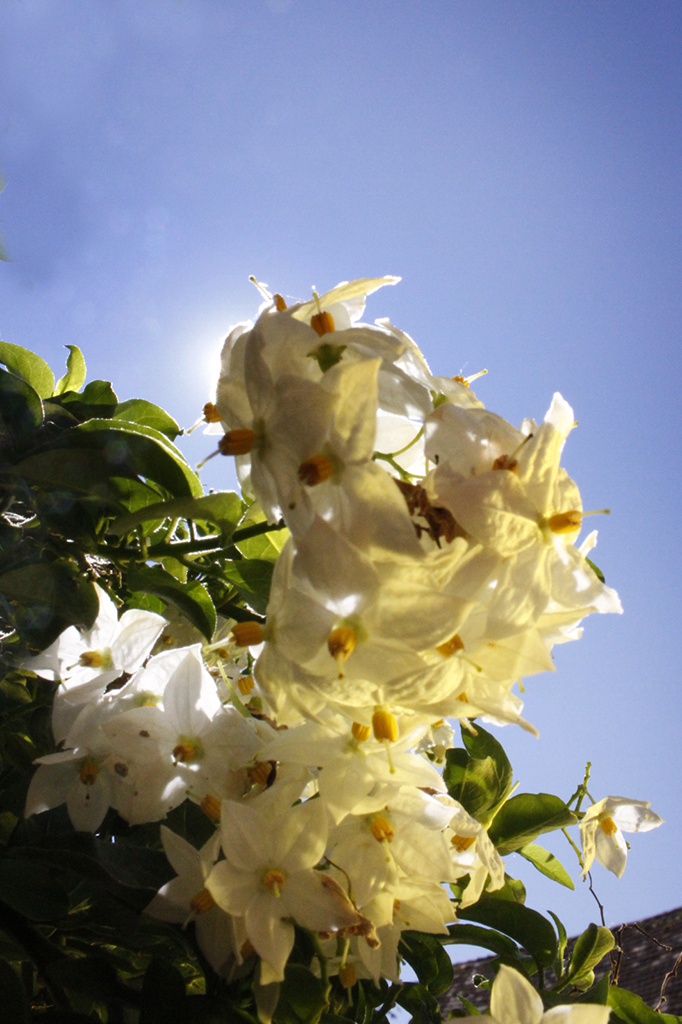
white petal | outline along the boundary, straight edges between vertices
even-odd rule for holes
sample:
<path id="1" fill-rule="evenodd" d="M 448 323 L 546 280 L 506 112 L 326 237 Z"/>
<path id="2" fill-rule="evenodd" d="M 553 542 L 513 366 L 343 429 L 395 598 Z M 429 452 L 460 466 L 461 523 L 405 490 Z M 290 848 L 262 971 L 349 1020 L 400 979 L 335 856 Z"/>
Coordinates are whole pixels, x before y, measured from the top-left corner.
<path id="1" fill-rule="evenodd" d="M 513 968 L 501 965 L 492 987 L 490 1010 L 493 1017 L 500 1024 L 539 1024 L 543 1015 L 543 1003 L 539 994 L 529 981 Z"/>

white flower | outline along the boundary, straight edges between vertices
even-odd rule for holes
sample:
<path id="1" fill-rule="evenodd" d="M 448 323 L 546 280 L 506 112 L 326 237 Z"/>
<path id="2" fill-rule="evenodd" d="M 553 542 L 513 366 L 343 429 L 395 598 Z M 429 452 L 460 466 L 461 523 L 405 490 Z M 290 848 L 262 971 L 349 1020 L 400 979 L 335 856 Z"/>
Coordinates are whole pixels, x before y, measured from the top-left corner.
<path id="1" fill-rule="evenodd" d="M 663 823 L 663 819 L 651 810 L 648 802 L 638 801 L 620 797 L 606 797 L 590 807 L 580 822 L 580 828 L 583 851 L 584 866 L 582 874 L 586 875 L 595 859 L 619 878 L 622 877 L 626 864 L 627 848 L 622 832 L 639 832 L 648 831 Z"/>
<path id="2" fill-rule="evenodd" d="M 336 882 L 324 872 L 312 870 L 323 855 L 327 833 L 324 808 L 319 800 L 311 800 L 293 807 L 287 806 L 283 813 L 275 814 L 269 802 L 261 812 L 255 799 L 251 804 L 244 805 L 229 801 L 223 801 L 221 821 L 222 847 L 226 858 L 216 865 L 207 883 L 214 900 L 227 912 L 243 918 L 248 938 L 263 961 L 261 981 L 283 981 L 284 968 L 294 942 L 294 929 L 290 919 L 313 931 L 327 931 L 361 924 L 362 919 Z"/>
<path id="3" fill-rule="evenodd" d="M 588 1003 L 556 1006 L 545 1012 L 540 994 L 521 973 L 505 965 L 501 965 L 492 986 L 490 1009 L 490 1013 L 461 1019 L 472 1024 L 489 1024 L 493 1022 L 497 1024 L 607 1024 L 610 1014 L 610 1007 Z"/>

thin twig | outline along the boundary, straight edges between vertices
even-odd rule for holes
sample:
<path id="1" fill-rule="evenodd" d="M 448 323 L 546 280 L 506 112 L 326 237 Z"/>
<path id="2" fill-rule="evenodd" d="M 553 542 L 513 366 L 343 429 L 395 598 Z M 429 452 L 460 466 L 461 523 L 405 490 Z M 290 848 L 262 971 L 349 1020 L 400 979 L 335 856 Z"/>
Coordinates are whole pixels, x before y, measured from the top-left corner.
<path id="1" fill-rule="evenodd" d="M 680 953 L 677 958 L 672 968 L 665 976 L 662 983 L 658 1002 L 654 1008 L 655 1011 L 660 1011 L 667 999 L 665 992 L 669 981 L 676 977 L 679 968 L 682 961 L 682 953 Z"/>

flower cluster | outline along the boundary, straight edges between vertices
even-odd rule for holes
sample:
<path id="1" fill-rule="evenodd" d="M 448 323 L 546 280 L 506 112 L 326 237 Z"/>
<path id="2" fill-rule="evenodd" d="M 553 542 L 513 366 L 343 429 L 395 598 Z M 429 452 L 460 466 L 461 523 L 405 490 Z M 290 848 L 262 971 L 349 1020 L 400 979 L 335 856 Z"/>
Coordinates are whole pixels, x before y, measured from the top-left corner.
<path id="1" fill-rule="evenodd" d="M 269 293 L 257 322 L 234 327 L 225 344 L 216 401 L 206 418 L 222 424 L 219 452 L 234 455 L 244 494 L 261 507 L 271 525 L 283 521 L 290 534 L 276 563 L 265 621 L 223 621 L 213 643 L 178 647 L 161 616 L 134 608 L 121 614 L 99 586 L 99 617 L 87 633 L 72 627 L 23 667 L 57 683 L 52 720 L 58 751 L 43 757 L 28 791 L 27 815 L 65 803 L 76 829 L 97 831 L 110 807 L 132 825 L 161 820 L 185 799 L 194 800 L 217 826 L 200 851 L 162 825 L 162 845 L 177 876 L 160 890 L 146 911 L 168 922 L 195 922 L 198 941 L 215 970 L 227 977 L 260 959 L 260 985 L 282 981 L 297 926 L 314 933 L 325 971 L 349 990 L 358 978 L 398 980 L 402 931 L 446 934 L 457 909 L 443 885 L 454 885 L 462 908 L 504 885 L 504 864 L 483 824 L 449 794 L 439 768 L 454 740 L 448 717 L 476 734 L 472 719 L 527 725 L 514 686 L 521 677 L 552 669 L 551 646 L 580 636 L 579 622 L 591 612 L 621 611 L 619 601 L 587 560 L 597 534 L 575 545 L 584 518 L 578 489 L 558 463 L 574 414 L 558 393 L 540 426 L 527 419 L 518 430 L 482 406 L 464 379 L 433 377 L 415 342 L 384 319 L 371 326 L 359 322 L 366 295 L 395 278 L 353 281 L 307 303 L 290 306 Z M 661 820 L 638 804 L 610 797 L 583 815 L 585 871 L 595 856 L 620 875 L 625 849 L 618 828 L 652 828 Z"/>
<path id="2" fill-rule="evenodd" d="M 235 454 L 242 487 L 256 498 L 272 522 L 282 516 L 292 534 L 277 564 L 265 629 L 243 627 L 234 635 L 245 644 L 264 643 L 254 674 L 280 721 L 294 722 L 329 709 L 370 727 L 378 708 L 417 723 L 449 717 L 521 723 L 521 700 L 511 690 L 520 677 L 552 669 L 551 645 L 578 637 L 580 620 L 592 612 L 621 611 L 617 595 L 600 581 L 587 558 L 597 538 L 594 532 L 577 548 L 583 515 L 579 490 L 559 464 L 563 444 L 575 421 L 570 406 L 557 393 L 541 426 L 528 419 L 517 429 L 482 406 L 464 379 L 434 377 L 414 342 L 385 319 L 371 326 L 357 322 L 367 293 L 393 278 L 346 283 L 314 301 L 286 308 L 280 296 L 267 303 L 256 324 L 238 324 L 225 341 L 216 405 L 226 431 L 219 451 Z"/>

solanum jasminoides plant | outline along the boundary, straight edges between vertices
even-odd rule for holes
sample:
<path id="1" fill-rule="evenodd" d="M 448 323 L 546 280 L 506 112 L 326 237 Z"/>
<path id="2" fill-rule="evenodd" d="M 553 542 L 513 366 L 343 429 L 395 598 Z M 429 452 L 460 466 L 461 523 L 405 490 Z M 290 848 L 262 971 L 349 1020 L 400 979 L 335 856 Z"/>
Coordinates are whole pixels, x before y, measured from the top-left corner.
<path id="1" fill-rule="evenodd" d="M 556 393 L 541 424 L 527 418 L 518 429 L 484 408 L 465 379 L 434 377 L 414 341 L 386 320 L 362 324 L 365 297 L 395 277 L 348 282 L 307 302 L 290 304 L 265 289 L 257 321 L 236 325 L 226 338 L 215 399 L 204 407 L 208 457 L 234 456 L 243 493 L 207 493 L 174 443 L 181 431 L 167 412 L 139 398 L 120 402 L 108 382 L 87 380 L 83 356 L 73 345 L 60 381 L 39 356 L 11 343 L 0 343 L 0 427 L 2 672 L 0 916 L 3 1000 L 16 1021 L 52 1024 L 240 1021 L 380 1024 L 398 1003 L 420 1024 L 441 1021 L 438 999 L 453 977 L 446 945 L 464 942 L 494 953 L 490 1017 L 508 1024 L 561 1020 L 605 1024 L 611 1013 L 628 1024 L 649 1019 L 641 1000 L 593 974 L 615 942 L 608 929 L 591 923 L 567 957 L 565 928 L 525 906 L 523 885 L 506 874 L 504 856 L 516 851 L 564 887 L 575 885 L 565 867 L 534 840 L 543 833 L 578 826 L 583 851 L 569 838 L 584 875 L 596 860 L 620 876 L 626 863 L 622 831 L 646 831 L 662 822 L 644 803 L 619 797 L 591 798 L 585 778 L 571 798 L 515 792 L 511 766 L 492 729 L 510 722 L 532 732 L 516 688 L 519 679 L 552 669 L 551 646 L 578 638 L 589 613 L 620 612 L 619 599 L 590 559 L 597 533 L 581 538 L 583 513 L 579 490 L 559 464 L 574 418 L 571 406 Z M 406 961 L 419 980 L 400 979 Z"/>

